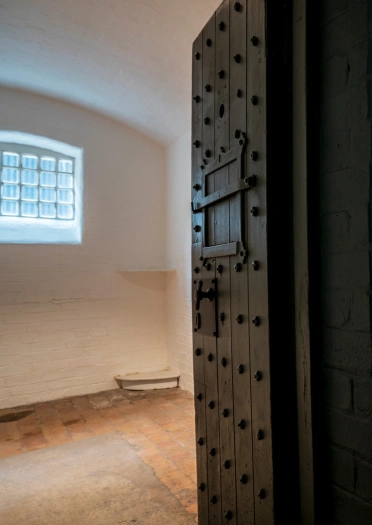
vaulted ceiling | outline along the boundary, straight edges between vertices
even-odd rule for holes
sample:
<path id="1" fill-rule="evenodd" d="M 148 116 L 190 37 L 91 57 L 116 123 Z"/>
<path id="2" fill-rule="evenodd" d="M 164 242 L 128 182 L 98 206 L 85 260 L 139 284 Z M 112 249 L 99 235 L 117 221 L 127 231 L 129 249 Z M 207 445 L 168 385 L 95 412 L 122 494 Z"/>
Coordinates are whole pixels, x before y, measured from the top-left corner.
<path id="1" fill-rule="evenodd" d="M 100 112 L 131 125 L 162 144 L 168 144 L 188 131 L 190 126 L 191 104 L 191 44 L 222 0 L 0 0 L 0 84 L 32 91 L 76 103 Z"/>

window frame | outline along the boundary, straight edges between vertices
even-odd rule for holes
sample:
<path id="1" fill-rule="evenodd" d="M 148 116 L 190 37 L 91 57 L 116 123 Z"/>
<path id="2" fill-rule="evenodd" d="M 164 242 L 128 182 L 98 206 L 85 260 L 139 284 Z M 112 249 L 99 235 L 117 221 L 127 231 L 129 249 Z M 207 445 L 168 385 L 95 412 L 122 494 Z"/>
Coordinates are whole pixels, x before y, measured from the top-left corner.
<path id="1" fill-rule="evenodd" d="M 83 219 L 83 207 L 82 203 L 83 187 L 83 149 L 49 138 L 31 134 L 13 131 L 0 131 L 0 147 L 6 151 L 12 151 L 21 154 L 53 155 L 57 158 L 61 156 L 73 159 L 74 167 L 74 219 L 46 218 L 33 218 L 17 216 L 8 216 L 0 215 L 0 244 L 78 244 L 82 243 Z"/>

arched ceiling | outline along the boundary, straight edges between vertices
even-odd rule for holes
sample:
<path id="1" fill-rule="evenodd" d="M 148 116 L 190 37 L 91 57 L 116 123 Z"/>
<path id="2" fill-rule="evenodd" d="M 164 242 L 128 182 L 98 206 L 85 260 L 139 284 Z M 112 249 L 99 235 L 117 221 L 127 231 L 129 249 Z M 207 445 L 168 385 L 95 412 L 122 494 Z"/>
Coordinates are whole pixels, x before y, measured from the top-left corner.
<path id="1" fill-rule="evenodd" d="M 0 0 L 0 84 L 33 91 L 88 107 L 131 125 L 162 144 L 168 144 L 188 131 L 190 126 L 191 104 L 191 61 L 192 43 L 222 0 Z"/>

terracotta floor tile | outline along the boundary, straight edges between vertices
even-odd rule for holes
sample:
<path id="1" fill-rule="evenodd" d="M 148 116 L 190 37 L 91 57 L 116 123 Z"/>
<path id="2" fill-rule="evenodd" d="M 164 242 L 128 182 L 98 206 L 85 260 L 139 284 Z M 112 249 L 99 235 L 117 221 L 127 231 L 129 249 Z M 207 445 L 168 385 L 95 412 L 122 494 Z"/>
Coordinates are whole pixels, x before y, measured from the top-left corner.
<path id="1" fill-rule="evenodd" d="M 93 395 L 80 396 L 14 409 L 0 410 L 0 415 L 33 409 L 33 413 L 15 422 L 0 423 L 0 458 L 23 453 L 41 448 L 87 439 L 104 434 L 118 433 L 129 442 L 140 458 L 153 469 L 156 475 L 175 495 L 197 523 L 196 510 L 197 495 L 196 490 L 195 434 L 194 421 L 193 396 L 178 389 L 141 392 L 133 392 L 118 389 Z"/>
<path id="2" fill-rule="evenodd" d="M 48 445 L 47 441 L 43 435 L 37 435 L 35 436 L 25 437 L 21 440 L 21 444 L 23 452 L 28 452 L 34 450 L 41 449 L 39 448 L 44 448 Z"/>
<path id="3" fill-rule="evenodd" d="M 22 453 L 21 441 L 12 441 L 10 442 L 6 442 L 0 443 L 0 458 L 6 457 L 19 454 Z"/>

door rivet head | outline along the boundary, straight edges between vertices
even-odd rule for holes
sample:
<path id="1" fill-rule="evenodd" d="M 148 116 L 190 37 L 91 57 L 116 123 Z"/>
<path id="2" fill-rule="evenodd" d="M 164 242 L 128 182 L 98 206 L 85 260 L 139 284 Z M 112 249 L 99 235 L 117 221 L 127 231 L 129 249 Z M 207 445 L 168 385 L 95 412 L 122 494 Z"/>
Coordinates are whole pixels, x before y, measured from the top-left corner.
<path id="1" fill-rule="evenodd" d="M 201 483 L 199 486 L 199 490 L 201 491 L 205 491 L 205 487 L 206 488 L 204 483 Z"/>
<path id="2" fill-rule="evenodd" d="M 245 484 L 249 483 L 248 482 L 248 476 L 245 474 L 243 474 L 240 479 L 240 483 Z"/>
<path id="3" fill-rule="evenodd" d="M 252 321 L 255 326 L 258 327 L 260 324 L 260 318 L 257 316 L 255 316 Z"/>
<path id="4" fill-rule="evenodd" d="M 254 271 L 257 271 L 259 268 L 259 262 L 257 261 L 253 261 L 252 263 L 252 267 Z"/>
<path id="5" fill-rule="evenodd" d="M 237 369 L 239 373 L 239 374 L 243 374 L 244 372 L 244 365 L 240 364 L 241 365 L 238 365 Z"/>
<path id="6" fill-rule="evenodd" d="M 236 263 L 234 266 L 234 270 L 235 268 L 236 272 L 240 272 L 242 269 L 242 265 L 241 263 Z"/>
<path id="7" fill-rule="evenodd" d="M 212 86 L 208 84 L 205 86 L 205 91 L 209 93 L 210 92 L 212 91 Z"/>
<path id="8" fill-rule="evenodd" d="M 263 372 L 257 371 L 254 376 L 254 377 L 258 382 L 262 380 L 262 373 Z"/>
<path id="9" fill-rule="evenodd" d="M 239 130 L 235 130 L 234 133 L 234 138 L 239 139 L 241 135 L 241 131 Z"/>
<path id="10" fill-rule="evenodd" d="M 264 433 L 262 429 L 261 429 L 257 431 L 257 439 L 259 440 L 263 440 L 264 436 Z"/>
<path id="11" fill-rule="evenodd" d="M 226 27 L 226 25 L 222 20 L 219 24 L 219 27 L 220 31 L 224 31 Z"/>
<path id="12" fill-rule="evenodd" d="M 262 489 L 257 493 L 259 494 L 257 494 L 260 499 L 264 499 L 266 497 L 266 493 L 264 489 Z"/>
<path id="13" fill-rule="evenodd" d="M 211 265 L 212 264 L 208 263 L 205 265 L 205 269 L 208 271 L 212 270 L 211 269 Z"/>
<path id="14" fill-rule="evenodd" d="M 214 401 L 210 401 L 208 404 L 208 406 L 210 409 L 214 409 L 215 403 L 214 405 Z"/>
<path id="15" fill-rule="evenodd" d="M 228 409 L 224 409 L 222 412 L 223 417 L 227 418 L 229 415 L 229 411 Z"/>
<path id="16" fill-rule="evenodd" d="M 251 159 L 254 161 L 257 161 L 258 159 L 258 152 L 256 151 L 252 151 L 250 157 L 251 155 Z"/>
<path id="17" fill-rule="evenodd" d="M 258 97 L 254 95 L 255 96 L 252 96 L 250 100 L 251 100 L 252 105 L 257 105 L 258 103 Z"/>
<path id="18" fill-rule="evenodd" d="M 214 448 L 212 448 L 209 453 L 211 456 L 216 456 L 216 449 Z"/>
<path id="19" fill-rule="evenodd" d="M 194 227 L 194 231 L 196 232 L 200 232 L 202 229 L 200 225 L 195 225 Z"/>
<path id="20" fill-rule="evenodd" d="M 258 216 L 258 208 L 256 207 L 252 207 L 251 210 L 251 215 L 255 217 Z"/>
<path id="21" fill-rule="evenodd" d="M 195 351 L 195 355 L 197 356 L 201 356 L 202 352 L 203 351 L 199 348 L 198 347 Z"/>
<path id="22" fill-rule="evenodd" d="M 208 354 L 207 359 L 209 362 L 212 362 L 213 358 L 213 356 L 210 352 L 210 354 Z"/>
<path id="23" fill-rule="evenodd" d="M 201 56 L 200 52 L 196 52 L 195 55 L 196 60 L 200 60 Z"/>
<path id="24" fill-rule="evenodd" d="M 227 511 L 227 513 L 225 515 L 225 519 L 230 520 L 232 519 L 233 515 L 231 511 Z"/>
<path id="25" fill-rule="evenodd" d="M 200 272 L 200 268 L 198 267 L 194 267 L 194 271 L 195 273 L 199 273 Z"/>
<path id="26" fill-rule="evenodd" d="M 202 401 L 203 397 L 201 393 L 200 392 L 197 396 L 197 400 Z"/>
<path id="27" fill-rule="evenodd" d="M 240 89 L 238 89 L 236 94 L 237 96 L 237 98 L 242 98 L 243 96 L 243 91 Z"/>
<path id="28" fill-rule="evenodd" d="M 193 144 L 195 148 L 199 149 L 201 144 L 199 140 L 196 140 Z"/>
<path id="29" fill-rule="evenodd" d="M 210 118 L 209 117 L 205 117 L 204 122 L 205 125 L 209 125 L 210 123 Z"/>
<path id="30" fill-rule="evenodd" d="M 241 12 L 243 7 L 241 3 L 239 2 L 235 2 L 234 7 L 235 11 L 240 12 Z"/>
<path id="31" fill-rule="evenodd" d="M 217 271 L 220 275 L 221 273 L 222 275 L 223 267 L 222 265 L 218 265 L 217 267 Z"/>
<path id="32" fill-rule="evenodd" d="M 213 495 L 210 501 L 211 501 L 212 504 L 216 504 L 217 502 L 217 496 Z"/>
<path id="33" fill-rule="evenodd" d="M 198 184 L 195 184 L 193 185 L 193 189 L 196 191 L 198 191 L 202 188 L 200 184 L 196 183 Z"/>
<path id="34" fill-rule="evenodd" d="M 235 56 L 234 54 L 234 59 L 236 63 L 240 63 L 241 61 L 241 56 L 240 54 L 236 54 Z"/>
<path id="35" fill-rule="evenodd" d="M 221 69 L 218 73 L 218 77 L 221 79 L 223 79 L 225 76 L 225 72 L 222 70 Z"/>
<path id="36" fill-rule="evenodd" d="M 244 421 L 243 419 L 239 421 L 238 426 L 241 430 L 244 430 L 246 426 L 245 419 Z"/>
<path id="37" fill-rule="evenodd" d="M 201 446 L 205 443 L 204 442 L 203 438 L 199 438 L 198 443 L 199 446 Z"/>
<path id="38" fill-rule="evenodd" d="M 209 37 L 206 41 L 206 45 L 209 47 L 213 46 L 212 45 L 212 41 Z"/>
<path id="39" fill-rule="evenodd" d="M 227 365 L 227 360 L 226 358 L 222 358 L 221 361 L 221 365 L 224 367 L 228 366 Z"/>
<path id="40" fill-rule="evenodd" d="M 198 95 L 194 97 L 194 101 L 197 103 L 200 103 L 201 99 L 202 98 Z"/>
<path id="41" fill-rule="evenodd" d="M 257 46 L 259 41 L 258 37 L 256 36 L 252 36 L 251 41 L 251 42 L 253 46 Z"/>
<path id="42" fill-rule="evenodd" d="M 231 463 L 230 460 L 226 460 L 224 463 L 224 467 L 225 469 L 229 469 L 231 467 Z"/>
<path id="43" fill-rule="evenodd" d="M 210 158 L 211 156 L 211 150 L 206 150 L 205 154 L 207 158 Z"/>
<path id="44" fill-rule="evenodd" d="M 238 315 L 236 318 L 236 322 L 239 324 L 242 324 L 243 322 L 243 317 L 242 315 Z"/>

